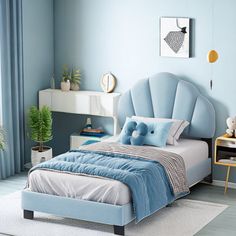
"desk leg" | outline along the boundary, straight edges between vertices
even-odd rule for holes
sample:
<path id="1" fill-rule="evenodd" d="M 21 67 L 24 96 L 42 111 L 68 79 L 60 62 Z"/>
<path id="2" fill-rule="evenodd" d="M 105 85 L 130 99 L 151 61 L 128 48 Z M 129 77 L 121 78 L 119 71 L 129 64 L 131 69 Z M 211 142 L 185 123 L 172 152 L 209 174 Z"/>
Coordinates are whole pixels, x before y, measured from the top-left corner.
<path id="1" fill-rule="evenodd" d="M 113 119 L 113 128 L 114 126 L 113 131 L 113 135 L 119 134 L 120 133 L 120 129 L 117 118 L 116 117 L 112 117 Z"/>
<path id="2" fill-rule="evenodd" d="M 230 166 L 228 166 L 227 170 L 227 174 L 225 184 L 225 189 L 224 194 L 226 194 L 228 186 L 228 182 L 230 171 Z"/>

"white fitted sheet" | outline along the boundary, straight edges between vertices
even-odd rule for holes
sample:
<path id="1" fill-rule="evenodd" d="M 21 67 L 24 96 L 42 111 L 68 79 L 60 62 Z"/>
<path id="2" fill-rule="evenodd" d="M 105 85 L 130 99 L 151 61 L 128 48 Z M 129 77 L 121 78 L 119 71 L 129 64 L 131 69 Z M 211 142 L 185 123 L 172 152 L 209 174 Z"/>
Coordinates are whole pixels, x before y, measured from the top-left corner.
<path id="1" fill-rule="evenodd" d="M 120 205 L 128 204 L 131 200 L 131 194 L 129 188 L 124 184 L 116 180 L 109 179 L 98 177 L 83 175 L 77 175 L 44 170 L 34 170 L 29 176 L 29 187 L 31 191 L 55 195 L 62 196 L 107 203 L 111 204 Z M 197 140 L 183 139 L 178 141 L 178 145 L 174 146 L 168 145 L 164 148 L 161 149 L 178 154 L 183 158 L 186 167 L 186 171 L 191 170 L 200 163 L 202 163 L 207 160 L 208 156 L 208 147 L 207 143 Z M 105 141 L 118 141 L 113 137 Z M 205 176 L 201 177 L 204 178 Z"/>

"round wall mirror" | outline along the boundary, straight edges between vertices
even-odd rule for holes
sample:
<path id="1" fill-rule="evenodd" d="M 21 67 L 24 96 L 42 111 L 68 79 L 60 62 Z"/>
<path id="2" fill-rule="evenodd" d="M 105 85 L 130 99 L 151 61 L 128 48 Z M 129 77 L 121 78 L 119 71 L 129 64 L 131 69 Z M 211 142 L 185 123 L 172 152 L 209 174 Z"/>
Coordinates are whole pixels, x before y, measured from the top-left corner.
<path id="1" fill-rule="evenodd" d="M 103 75 L 101 79 L 100 84 L 104 92 L 109 93 L 113 91 L 115 87 L 116 83 L 116 79 L 113 74 L 109 73 L 107 73 Z"/>

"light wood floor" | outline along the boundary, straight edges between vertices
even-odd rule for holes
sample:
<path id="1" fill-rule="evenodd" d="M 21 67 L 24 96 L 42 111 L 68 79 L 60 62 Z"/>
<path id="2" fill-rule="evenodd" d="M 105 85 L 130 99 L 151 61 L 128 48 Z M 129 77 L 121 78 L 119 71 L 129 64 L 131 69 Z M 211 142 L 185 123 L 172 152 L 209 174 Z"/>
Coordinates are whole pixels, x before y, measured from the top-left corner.
<path id="1" fill-rule="evenodd" d="M 205 184 L 199 184 L 191 189 L 191 194 L 187 198 L 195 200 L 199 200 L 204 201 L 219 203 L 228 205 L 229 207 L 218 216 L 200 231 L 195 235 L 200 236 L 236 236 L 236 189 L 228 189 L 227 195 L 224 195 L 224 187 L 218 187 Z"/>
<path id="2" fill-rule="evenodd" d="M 212 221 L 200 231 L 197 234 L 197 236 L 236 236 L 236 190 L 228 189 L 228 193 L 224 196 L 224 190 L 222 187 L 218 187 L 204 184 L 199 184 L 191 189 L 191 194 L 186 197 L 190 199 L 197 200 L 212 202 L 225 204 L 229 206 L 227 209 Z M 24 174 L 17 175 L 8 179 L 0 181 L 0 196 L 6 195 L 16 191 L 18 191 L 24 188 L 26 183 L 26 179 L 27 173 L 22 173 Z"/>
<path id="3" fill-rule="evenodd" d="M 27 173 L 21 173 L 23 174 L 18 174 L 14 176 L 8 178 L 4 180 L 0 180 L 0 196 L 6 195 L 23 189 L 26 185 Z"/>

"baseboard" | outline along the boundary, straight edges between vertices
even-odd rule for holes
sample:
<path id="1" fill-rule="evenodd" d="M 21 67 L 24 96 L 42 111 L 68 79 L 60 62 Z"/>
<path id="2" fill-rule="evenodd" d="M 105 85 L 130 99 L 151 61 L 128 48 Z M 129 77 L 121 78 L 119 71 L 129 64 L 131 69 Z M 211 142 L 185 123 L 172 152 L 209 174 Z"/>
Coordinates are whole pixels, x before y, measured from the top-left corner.
<path id="1" fill-rule="evenodd" d="M 217 180 L 213 180 L 213 181 L 212 185 L 217 186 L 224 187 L 225 185 L 225 181 Z M 236 189 L 236 183 L 230 182 L 228 182 L 228 188 Z"/>

